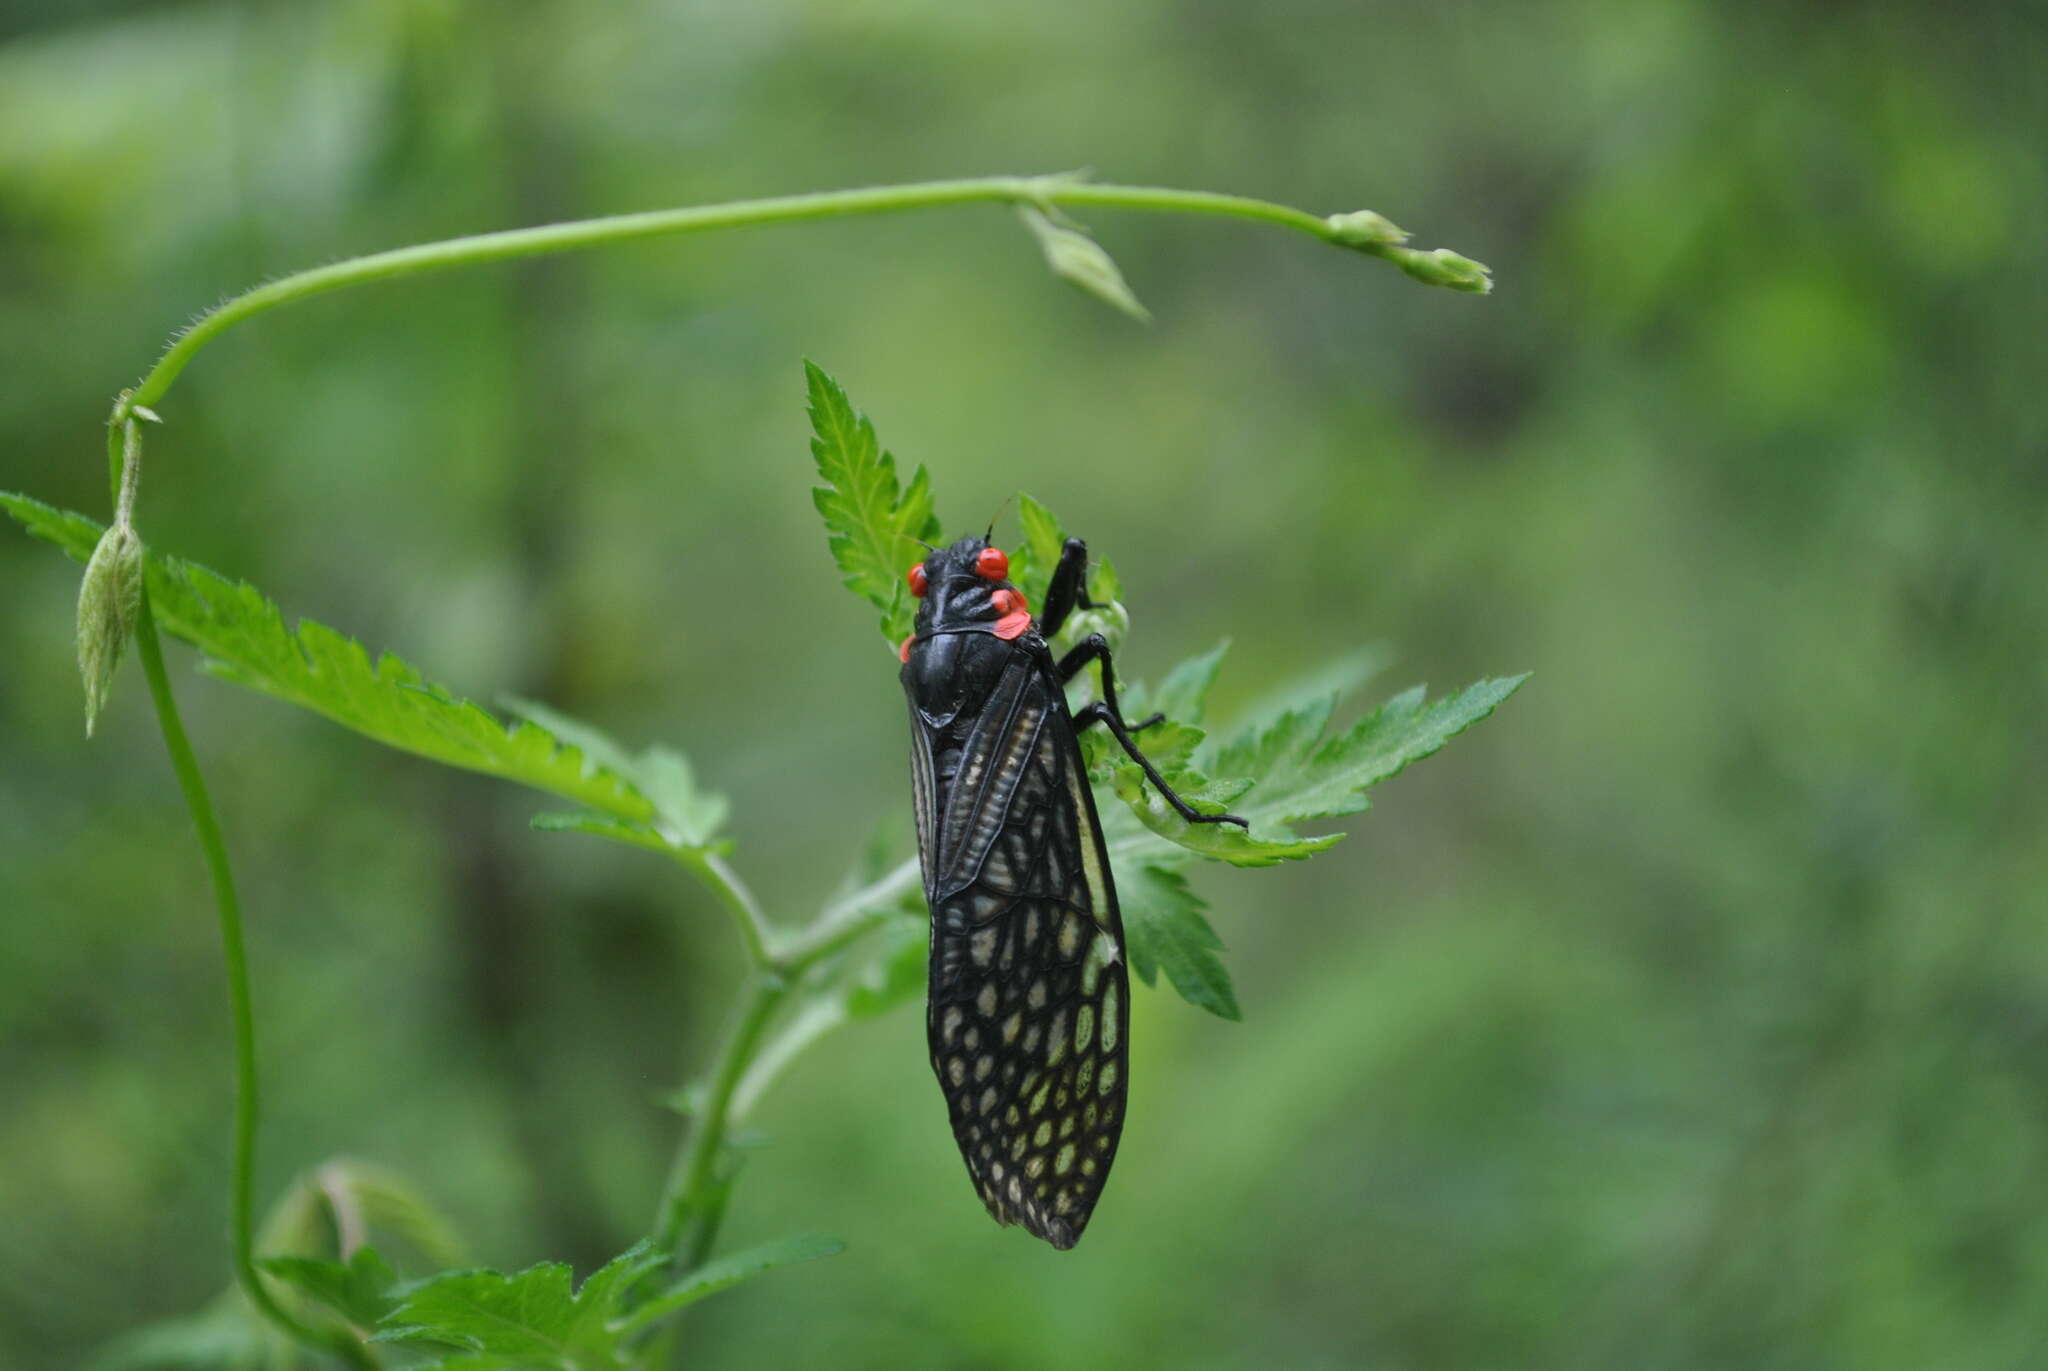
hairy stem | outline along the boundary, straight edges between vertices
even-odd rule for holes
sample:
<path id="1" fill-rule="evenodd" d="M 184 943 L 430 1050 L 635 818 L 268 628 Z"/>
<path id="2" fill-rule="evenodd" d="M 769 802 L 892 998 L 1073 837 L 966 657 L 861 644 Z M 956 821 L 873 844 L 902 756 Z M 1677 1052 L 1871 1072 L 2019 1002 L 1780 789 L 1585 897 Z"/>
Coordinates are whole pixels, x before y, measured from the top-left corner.
<path id="1" fill-rule="evenodd" d="M 1344 215 L 1322 217 L 1294 208 L 1248 197 L 1156 187 L 1090 184 L 1070 175 L 970 178 L 769 198 L 620 215 L 467 236 L 367 255 L 292 274 L 258 286 L 211 309 L 178 335 L 138 385 L 117 404 L 117 416 L 160 400 L 193 357 L 210 341 L 237 323 L 273 308 L 348 287 L 468 265 L 583 249 L 630 240 L 749 226 L 869 215 L 975 203 L 997 203 L 1040 207 L 1083 206 L 1246 219 L 1294 229 L 1324 241 L 1386 259 L 1420 280 L 1449 284 L 1431 265 L 1433 255 L 1400 246 L 1398 238 L 1373 239 L 1346 227 Z M 1459 289 L 1484 289 L 1480 285 L 1460 284 Z"/>
<path id="2" fill-rule="evenodd" d="M 299 1322 L 278 1305 L 254 1268 L 254 1167 L 259 1108 L 255 1031 L 241 912 L 224 840 L 172 692 L 145 589 L 136 622 L 136 642 L 157 715 L 159 727 L 206 860 L 216 902 L 232 1012 L 236 1065 L 236 1089 L 232 1170 L 232 1260 L 236 1280 L 254 1307 L 269 1321 L 301 1345 L 339 1355 L 353 1366 L 371 1368 L 379 1363 L 358 1340 L 338 1334 L 324 1335 Z"/>

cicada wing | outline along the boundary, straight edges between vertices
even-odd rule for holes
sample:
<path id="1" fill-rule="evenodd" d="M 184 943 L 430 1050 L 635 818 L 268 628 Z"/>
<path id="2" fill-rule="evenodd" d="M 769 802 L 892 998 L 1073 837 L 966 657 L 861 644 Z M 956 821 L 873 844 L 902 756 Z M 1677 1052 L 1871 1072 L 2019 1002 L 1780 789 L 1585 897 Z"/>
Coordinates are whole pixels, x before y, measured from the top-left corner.
<path id="1" fill-rule="evenodd" d="M 1001 1223 L 1018 1223 L 1060 1248 L 1072 1247 L 1089 1220 L 1115 1154 L 1127 1102 L 1129 993 L 1121 921 L 1100 826 L 1063 694 L 1047 666 L 1021 653 L 994 688 L 946 783 L 933 767 L 929 748 L 912 750 L 921 842 L 933 919 L 928 1032 L 933 1066 L 947 1098 L 953 1131 L 974 1184 L 993 1216 Z"/>

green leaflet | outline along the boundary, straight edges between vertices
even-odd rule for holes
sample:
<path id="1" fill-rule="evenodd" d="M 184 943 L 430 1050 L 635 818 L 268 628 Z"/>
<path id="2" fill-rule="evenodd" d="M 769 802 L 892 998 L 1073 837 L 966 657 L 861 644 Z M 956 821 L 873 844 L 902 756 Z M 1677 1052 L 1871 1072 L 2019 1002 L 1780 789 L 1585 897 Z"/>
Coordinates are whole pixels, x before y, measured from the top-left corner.
<path id="1" fill-rule="evenodd" d="M 162 630 L 203 650 L 212 674 L 314 711 L 375 741 L 443 763 L 525 784 L 632 822 L 647 823 L 657 818 L 657 803 L 637 785 L 539 724 L 524 721 L 510 727 L 479 706 L 428 680 L 410 664 L 387 652 L 373 663 L 360 643 L 310 619 L 288 628 L 280 609 L 249 584 L 232 582 L 197 564 L 151 552 L 145 558 L 151 608 Z M 29 531 L 82 561 L 89 558 L 103 530 L 95 521 L 18 495 L 0 493 L 0 505 Z"/>
<path id="2" fill-rule="evenodd" d="M 1331 693 L 1304 705 L 1277 707 L 1244 727 L 1225 745 L 1212 748 L 1198 731 L 1167 722 L 1146 733 L 1147 749 L 1173 786 L 1200 811 L 1236 813 L 1252 822 L 1249 832 L 1232 825 L 1188 824 L 1146 780 L 1139 769 L 1112 749 L 1095 748 L 1125 809 L 1104 819 L 1115 857 L 1158 862 L 1177 860 L 1190 853 L 1249 867 L 1305 858 L 1333 845 L 1343 834 L 1297 835 L 1293 824 L 1364 810 L 1369 788 L 1441 748 L 1450 738 L 1486 717 L 1528 677 L 1489 679 L 1430 702 L 1420 686 L 1404 692 L 1335 737 L 1325 735 L 1338 696 Z M 1221 649 L 1175 667 L 1159 697 L 1199 718 Z"/>
<path id="3" fill-rule="evenodd" d="M 830 548 L 846 586 L 882 610 L 881 631 L 892 646 L 909 633 L 915 610 L 904 579 L 904 572 L 919 559 L 917 541 L 935 542 L 942 536 L 924 467 L 915 468 L 906 487 L 899 488 L 893 456 L 881 449 L 870 420 L 854 409 L 842 388 L 818 366 L 805 362 L 810 416 L 815 436 L 810 446 L 820 475 L 827 484 L 813 490 L 814 502 L 826 525 Z"/>
<path id="4" fill-rule="evenodd" d="M 1205 906 L 1181 873 L 1149 863 L 1130 870 L 1119 887 L 1132 970 L 1150 987 L 1162 968 L 1175 991 L 1190 1003 L 1232 1021 L 1242 1019 L 1232 983 L 1217 953 L 1224 947 L 1204 916 Z"/>
<path id="5" fill-rule="evenodd" d="M 510 1275 L 487 1269 L 443 1272 L 402 1289 L 373 1342 L 437 1345 L 538 1366 L 571 1368 L 575 1371 L 613 1371 L 624 1366 L 618 1331 L 612 1325 L 628 1289 L 662 1261 L 651 1244 L 643 1240 L 574 1287 L 571 1269 L 563 1263 L 541 1263 Z"/>
<path id="6" fill-rule="evenodd" d="M 1486 679 L 1434 701 L 1425 701 L 1424 687 L 1416 686 L 1395 697 L 1336 737 L 1323 740 L 1320 733 L 1330 710 L 1291 711 L 1264 727 L 1256 724 L 1218 751 L 1217 769 L 1256 777 L 1258 786 L 1244 803 L 1248 817 L 1284 823 L 1356 812 L 1366 807 L 1365 790 L 1440 749 L 1449 739 L 1487 717 L 1526 681 L 1527 675 Z"/>

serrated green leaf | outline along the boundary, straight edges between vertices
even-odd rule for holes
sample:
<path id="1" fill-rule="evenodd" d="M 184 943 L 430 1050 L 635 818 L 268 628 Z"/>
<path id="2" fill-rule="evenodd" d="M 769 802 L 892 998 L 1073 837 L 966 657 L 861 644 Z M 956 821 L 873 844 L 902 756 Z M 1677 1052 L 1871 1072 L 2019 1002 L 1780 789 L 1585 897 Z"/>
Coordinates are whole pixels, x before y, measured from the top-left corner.
<path id="1" fill-rule="evenodd" d="M 435 1344 L 567 1371 L 610 1371 L 623 1366 L 614 1320 L 626 1291 L 663 1260 L 650 1243 L 642 1241 L 595 1272 L 576 1290 L 570 1268 L 563 1263 L 542 1263 L 510 1275 L 491 1270 L 447 1271 L 400 1289 L 396 1304 L 370 1341 Z"/>
<path id="2" fill-rule="evenodd" d="M 482 708 L 427 680 L 407 662 L 387 653 L 373 663 L 359 643 L 311 620 L 300 620 L 294 633 L 278 608 L 255 589 L 178 558 L 146 552 L 146 578 L 153 614 L 162 630 L 203 650 L 214 674 L 318 713 L 375 741 L 443 763 L 524 784 L 641 823 L 654 818 L 655 805 L 624 776 L 590 762 L 583 752 L 532 721 L 508 727 Z M 55 544 L 82 562 L 88 559 L 103 530 L 95 521 L 22 496 L 0 493 L 0 504 L 32 534 Z"/>
<path id="3" fill-rule="evenodd" d="M 935 541 L 941 536 L 924 467 L 918 466 L 900 489 L 893 457 L 881 448 L 871 422 L 853 407 L 843 390 L 822 369 L 807 361 L 805 365 L 814 438 L 810 446 L 825 486 L 813 489 L 814 504 L 826 523 L 829 545 L 846 586 L 882 610 L 882 630 L 892 646 L 909 633 L 915 611 L 903 575 L 921 554 L 916 540 Z"/>
<path id="4" fill-rule="evenodd" d="M 543 702 L 512 694 L 498 696 L 500 705 L 514 716 L 530 721 L 546 729 L 563 742 L 577 747 L 590 765 L 628 776 L 634 766 L 634 759 L 626 747 L 601 728 L 562 712 Z"/>
<path id="5" fill-rule="evenodd" d="M 1121 900 L 1131 968 L 1149 987 L 1162 967 L 1174 989 L 1190 1003 L 1233 1022 L 1242 1018 L 1230 978 L 1217 954 L 1224 947 L 1204 916 L 1205 906 L 1180 873 L 1148 863 L 1136 868 L 1135 877 L 1124 882 Z"/>
<path id="6" fill-rule="evenodd" d="M 259 1269 L 336 1313 L 360 1329 L 373 1329 L 396 1305 L 390 1291 L 400 1283 L 396 1273 L 374 1248 L 365 1246 L 357 1250 L 346 1263 L 320 1258 L 285 1256 L 258 1259 Z"/>
<path id="7" fill-rule="evenodd" d="M 1440 749 L 1451 738 L 1486 717 L 1528 678 L 1523 676 L 1485 680 L 1429 703 L 1420 685 L 1398 695 L 1337 737 L 1316 742 L 1327 713 L 1300 712 L 1219 752 L 1218 767 L 1257 777 L 1259 784 L 1245 805 L 1249 816 L 1283 824 L 1350 813 L 1366 807 L 1365 790 Z"/>
<path id="8" fill-rule="evenodd" d="M 1281 767 L 1293 765 L 1293 759 L 1311 754 L 1320 742 L 1338 699 L 1333 693 L 1281 711 L 1263 723 L 1247 727 L 1216 752 L 1215 765 L 1269 781 Z"/>
<path id="9" fill-rule="evenodd" d="M 1419 688 L 1403 693 L 1335 738 L 1324 737 L 1336 697 L 1331 694 L 1259 719 L 1221 748 L 1198 750 L 1192 762 L 1183 761 L 1185 735 L 1174 738 L 1170 752 L 1177 765 L 1162 769 L 1182 796 L 1204 813 L 1233 812 L 1251 821 L 1249 833 L 1232 825 L 1188 824 L 1131 765 L 1109 752 L 1097 751 L 1124 806 L 1106 808 L 1103 824 L 1117 858 L 1169 862 L 1179 852 L 1250 866 L 1303 858 L 1332 846 L 1343 834 L 1298 836 L 1291 825 L 1365 809 L 1366 791 L 1490 714 L 1526 677 L 1484 681 L 1428 704 Z M 1203 768 L 1239 779 L 1212 779 Z"/>
<path id="10" fill-rule="evenodd" d="M 618 1326 L 622 1334 L 634 1332 L 710 1296 L 775 1269 L 834 1255 L 844 1250 L 845 1244 L 836 1238 L 815 1234 L 805 1234 L 772 1242 L 707 1263 L 635 1311 Z"/>
<path id="11" fill-rule="evenodd" d="M 1242 866 L 1265 866 L 1305 858 L 1334 844 L 1342 834 L 1300 839 L 1289 834 L 1255 833 L 1229 823 L 1190 823 L 1179 815 L 1134 763 L 1115 766 L 1112 777 L 1113 789 L 1147 829 L 1185 851 Z M 1224 813 L 1226 803 L 1197 791 L 1181 790 L 1182 797 L 1201 813 Z"/>

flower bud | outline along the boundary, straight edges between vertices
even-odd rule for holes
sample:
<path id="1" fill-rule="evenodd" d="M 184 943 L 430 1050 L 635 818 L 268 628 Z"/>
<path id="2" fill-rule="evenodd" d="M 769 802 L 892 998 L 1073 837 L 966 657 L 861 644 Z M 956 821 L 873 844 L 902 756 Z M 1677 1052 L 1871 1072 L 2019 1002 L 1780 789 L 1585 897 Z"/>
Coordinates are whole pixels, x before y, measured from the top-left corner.
<path id="1" fill-rule="evenodd" d="M 86 698 L 86 732 L 91 737 L 99 714 L 109 697 L 112 679 L 135 625 L 139 610 L 143 579 L 143 546 L 130 524 L 119 520 L 104 532 L 88 563 L 82 583 L 77 614 L 77 652 Z"/>
<path id="2" fill-rule="evenodd" d="M 1359 247 L 1370 245 L 1396 245 L 1408 241 L 1409 235 L 1379 213 L 1369 210 L 1329 215 L 1326 220 L 1336 242 L 1344 246 Z"/>
<path id="3" fill-rule="evenodd" d="M 1471 293 L 1489 293 L 1492 288 L 1489 267 L 1448 249 L 1441 248 L 1426 252 L 1402 249 L 1394 259 L 1410 276 L 1425 283 Z"/>

